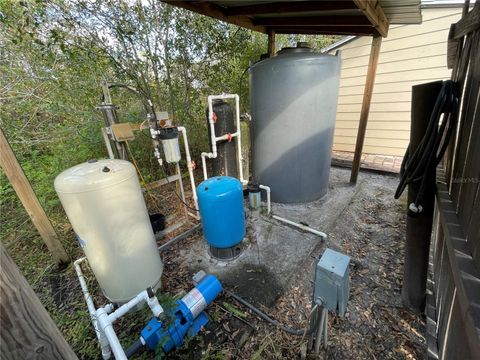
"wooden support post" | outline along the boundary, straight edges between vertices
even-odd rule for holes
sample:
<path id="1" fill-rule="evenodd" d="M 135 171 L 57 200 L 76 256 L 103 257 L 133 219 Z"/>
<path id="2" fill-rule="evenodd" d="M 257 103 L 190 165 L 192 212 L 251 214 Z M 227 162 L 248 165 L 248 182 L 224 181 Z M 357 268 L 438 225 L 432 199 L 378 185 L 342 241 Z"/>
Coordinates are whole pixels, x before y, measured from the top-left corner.
<path id="1" fill-rule="evenodd" d="M 358 130 L 354 157 L 352 167 L 350 182 L 355 184 L 357 180 L 360 167 L 362 153 L 368 120 L 370 107 L 375 79 L 376 72 L 382 39 L 380 35 L 373 36 L 372 42 L 368 67 L 362 105 Z"/>
<path id="2" fill-rule="evenodd" d="M 0 260 L 1 265 L 0 276 L 0 305 L 1 309 L 0 316 L 1 325 L 0 330 L 0 338 L 1 342 L 0 353 L 0 359 L 78 359 L 70 347 L 30 286 L 6 251 L 4 247 L 0 242 Z"/>
<path id="3" fill-rule="evenodd" d="M 48 248 L 52 253 L 57 264 L 64 265 L 69 263 L 70 259 L 58 238 L 51 224 L 22 169 L 15 156 L 12 149 L 5 136 L 2 129 L 0 129 L 0 165 L 6 175 L 27 212 Z"/>
<path id="4" fill-rule="evenodd" d="M 275 54 L 276 50 L 275 35 L 275 31 L 273 30 L 268 30 L 268 51 L 269 57 L 273 57 Z"/>
<path id="5" fill-rule="evenodd" d="M 424 192 L 422 204 L 423 210 L 421 214 L 413 215 L 408 211 L 408 206 L 416 200 L 421 186 L 419 181 L 408 184 L 408 191 L 405 250 L 405 256 L 401 297 L 403 303 L 406 307 L 421 313 L 425 306 L 429 254 L 435 198 L 435 173 L 428 172 L 422 176 L 429 178 L 429 184 Z M 412 86 L 412 96 L 411 119 L 409 151 L 411 155 L 416 151 L 427 131 L 431 114 L 435 106 L 436 101 L 442 87 L 442 81 L 435 82 Z"/>

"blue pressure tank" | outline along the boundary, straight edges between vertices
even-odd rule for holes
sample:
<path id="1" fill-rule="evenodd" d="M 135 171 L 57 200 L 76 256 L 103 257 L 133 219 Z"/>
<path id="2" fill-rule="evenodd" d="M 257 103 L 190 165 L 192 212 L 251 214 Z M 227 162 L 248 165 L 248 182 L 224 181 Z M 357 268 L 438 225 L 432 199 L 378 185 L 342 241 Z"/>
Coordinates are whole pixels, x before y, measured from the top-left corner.
<path id="1" fill-rule="evenodd" d="M 215 248 L 224 249 L 232 247 L 240 243 L 245 236 L 246 231 L 245 222 L 245 216 L 243 202 L 243 188 L 241 182 L 236 178 L 224 176 L 218 176 L 207 179 L 197 186 L 197 190 L 200 214 L 203 226 L 203 231 L 205 239 L 210 246 Z"/>

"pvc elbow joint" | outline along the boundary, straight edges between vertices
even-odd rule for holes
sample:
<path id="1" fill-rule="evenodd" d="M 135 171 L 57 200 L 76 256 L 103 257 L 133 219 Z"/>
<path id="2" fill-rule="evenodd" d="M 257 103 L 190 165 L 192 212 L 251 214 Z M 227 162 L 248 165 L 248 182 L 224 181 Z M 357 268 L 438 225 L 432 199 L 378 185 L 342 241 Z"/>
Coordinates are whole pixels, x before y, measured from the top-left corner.
<path id="1" fill-rule="evenodd" d="M 163 309 L 158 300 L 155 296 L 154 296 L 147 299 L 147 303 L 153 314 L 156 318 L 160 317 L 163 312 Z"/>

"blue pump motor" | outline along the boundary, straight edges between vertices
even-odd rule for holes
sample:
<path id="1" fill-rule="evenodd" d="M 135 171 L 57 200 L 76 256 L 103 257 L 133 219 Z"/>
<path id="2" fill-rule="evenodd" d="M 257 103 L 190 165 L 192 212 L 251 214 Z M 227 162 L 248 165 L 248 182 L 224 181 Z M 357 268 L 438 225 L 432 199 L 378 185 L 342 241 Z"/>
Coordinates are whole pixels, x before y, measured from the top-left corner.
<path id="1" fill-rule="evenodd" d="M 197 286 L 181 299 L 176 301 L 176 306 L 168 313 L 166 322 L 154 317 L 150 320 L 147 325 L 141 332 L 141 338 L 138 342 L 139 346 L 147 345 L 148 349 L 155 350 L 160 346 L 165 354 L 180 347 L 183 343 L 185 336 L 194 337 L 208 322 L 208 317 L 204 310 L 222 291 L 222 286 L 218 279 L 213 275 L 205 275 Z M 133 354 L 134 352 L 129 350 L 127 354 Z"/>
<path id="2" fill-rule="evenodd" d="M 232 247 L 238 244 L 242 241 L 246 234 L 245 219 L 245 215 L 243 203 L 243 188 L 241 182 L 236 178 L 224 176 L 216 176 L 208 179 L 202 182 L 197 188 L 199 207 L 203 228 L 204 236 L 208 244 L 215 248 L 224 249 Z"/>

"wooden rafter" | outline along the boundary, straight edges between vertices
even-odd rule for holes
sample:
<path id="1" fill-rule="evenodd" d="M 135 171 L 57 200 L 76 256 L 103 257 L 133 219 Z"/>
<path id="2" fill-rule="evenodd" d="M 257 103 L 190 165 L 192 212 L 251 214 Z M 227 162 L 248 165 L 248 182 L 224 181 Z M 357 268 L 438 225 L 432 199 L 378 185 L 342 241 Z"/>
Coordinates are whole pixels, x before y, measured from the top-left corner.
<path id="1" fill-rule="evenodd" d="M 277 34 L 293 34 L 322 35 L 349 35 L 368 36 L 372 36 L 376 30 L 372 27 L 360 26 L 326 26 L 304 27 L 271 27 Z"/>
<path id="2" fill-rule="evenodd" d="M 375 28 L 379 35 L 386 37 L 388 33 L 389 23 L 387 18 L 382 8 L 377 0 L 353 0 L 353 1 Z"/>
<path id="3" fill-rule="evenodd" d="M 278 29 L 278 33 L 321 34 L 364 35 L 379 35 L 383 37 L 387 36 L 389 23 L 378 0 L 350 0 L 296 1 L 282 1 L 260 2 L 243 5 L 239 1 L 232 6 L 227 2 L 222 2 L 221 6 L 215 1 L 200 0 L 196 1 L 162 0 L 163 2 L 245 28 L 264 33 Z M 264 14 L 274 14 L 278 16 L 268 17 Z M 321 12 L 315 16 L 308 12 Z M 323 10 L 331 13 L 322 15 Z M 359 27 L 370 28 L 364 30 Z"/>
<path id="4" fill-rule="evenodd" d="M 230 7 L 225 12 L 227 16 L 248 15 L 275 14 L 300 12 L 321 11 L 344 10 L 353 10 L 358 8 L 353 1 L 333 1 L 326 0 L 322 1 L 313 1 L 295 2 L 291 3 L 287 2 L 276 2 Z"/>
<path id="5" fill-rule="evenodd" d="M 277 17 L 256 19 L 253 21 L 255 25 L 274 26 L 316 26 L 316 27 L 320 26 L 324 27 L 329 26 L 372 26 L 369 20 L 362 16 L 304 16 L 300 17 Z"/>
<path id="6" fill-rule="evenodd" d="M 162 0 L 163 2 L 195 12 L 204 15 L 217 19 L 242 27 L 264 33 L 266 33 L 266 27 L 262 26 L 254 25 L 249 17 L 240 15 L 239 16 L 231 17 L 227 16 L 225 10 L 221 7 L 213 3 L 206 1 L 194 1 L 196 2 L 188 1 L 166 0 Z"/>

